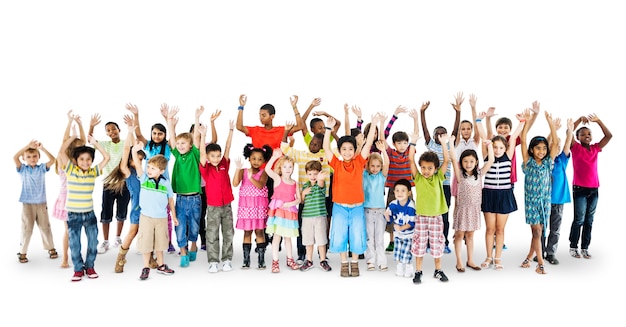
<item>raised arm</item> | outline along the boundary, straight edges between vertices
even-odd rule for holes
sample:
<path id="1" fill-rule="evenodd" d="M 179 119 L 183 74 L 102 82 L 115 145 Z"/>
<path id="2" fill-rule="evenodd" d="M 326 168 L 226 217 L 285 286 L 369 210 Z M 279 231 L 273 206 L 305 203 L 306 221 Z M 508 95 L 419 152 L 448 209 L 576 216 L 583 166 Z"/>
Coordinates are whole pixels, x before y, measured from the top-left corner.
<path id="1" fill-rule="evenodd" d="M 101 122 L 101 118 L 100 114 L 96 113 L 91 116 L 89 129 L 88 131 L 88 135 L 93 135 L 94 130 L 95 126 L 96 126 Z"/>
<path id="2" fill-rule="evenodd" d="M 350 135 L 350 124 L 349 111 L 350 111 L 348 103 L 345 103 L 344 106 L 344 124 L 345 134 L 343 135 Z"/>
<path id="3" fill-rule="evenodd" d="M 380 123 L 381 117 L 380 113 L 378 113 L 371 116 L 371 126 L 372 126 L 369 130 L 366 140 L 361 150 L 360 149 L 360 154 L 365 160 L 369 156 L 372 145 L 376 136 L 375 130 L 375 126 Z"/>
<path id="4" fill-rule="evenodd" d="M 495 107 L 489 107 L 486 113 L 486 117 L 485 122 L 487 131 L 487 135 L 486 133 L 488 139 L 492 139 L 494 135 L 493 130 L 491 119 L 491 117 L 495 116 L 496 115 L 495 111 Z"/>
<path id="5" fill-rule="evenodd" d="M 215 123 L 216 119 L 220 116 L 221 112 L 222 111 L 218 109 L 212 114 L 211 115 L 210 119 L 211 129 L 211 141 L 207 143 L 217 143 L 218 141 L 218 137 L 217 130 L 215 126 Z"/>
<path id="6" fill-rule="evenodd" d="M 446 134 L 440 134 L 439 137 L 440 144 L 442 145 L 443 153 L 443 162 L 439 169 L 444 169 L 444 174 L 448 172 L 449 168 L 450 158 L 450 152 L 447 148 L 449 144 L 453 144 L 454 142 L 455 136 L 449 136 Z"/>
<path id="7" fill-rule="evenodd" d="M 146 146 L 145 145 L 142 141 L 138 140 L 137 139 L 132 149 L 132 160 L 133 160 L 137 175 L 142 176 L 144 172 L 143 169 L 142 163 L 142 159 L 140 159 L 137 153 L 142 149 Z"/>
<path id="8" fill-rule="evenodd" d="M 452 134 L 455 138 L 455 139 L 458 138 L 458 133 L 460 124 L 461 110 L 462 104 L 464 100 L 462 92 L 458 92 L 455 96 L 455 102 L 451 103 L 452 107 L 455 111 L 455 120 L 453 125 Z"/>
<path id="9" fill-rule="evenodd" d="M 206 135 L 207 129 L 206 125 L 196 125 L 195 131 L 196 130 L 198 130 L 200 134 L 200 144 L 202 144 L 203 145 L 199 147 L 200 157 L 200 166 L 205 167 L 208 159 L 206 151 L 206 146 L 203 144 L 206 144 Z"/>
<path id="10" fill-rule="evenodd" d="M 302 119 L 305 123 L 303 130 L 302 128 L 302 133 L 303 137 L 307 135 L 309 132 L 308 127 L 306 124 L 306 122 L 310 113 L 311 113 L 312 109 L 320 105 L 321 101 L 321 98 L 314 98 L 313 100 L 302 116 Z"/>
<path id="11" fill-rule="evenodd" d="M 563 150 L 562 150 L 567 157 L 571 156 L 570 155 L 571 146 L 573 139 L 574 124 L 573 119 L 569 118 L 567 120 L 567 126 L 565 142 L 563 146 Z"/>
<path id="12" fill-rule="evenodd" d="M 519 123 L 517 127 L 513 133 L 511 135 L 508 144 L 508 148 L 506 152 L 507 156 L 510 158 L 512 158 L 515 152 L 516 142 L 517 137 L 519 136 L 525 125 L 526 120 L 525 119 L 523 115 L 524 114 L 516 114 L 516 118 L 518 119 Z M 522 149 L 524 149 L 523 146 Z"/>
<path id="13" fill-rule="evenodd" d="M 416 143 L 419 139 L 419 135 L 416 133 L 414 133 L 410 135 L 409 151 L 409 159 L 411 172 L 411 176 L 413 179 L 417 175 L 418 171 L 416 163 L 415 164 Z"/>
<path id="14" fill-rule="evenodd" d="M 49 160 L 46 163 L 46 164 L 47 169 L 51 169 L 49 168 L 54 164 L 56 160 L 55 156 L 50 153 L 41 143 L 38 143 L 38 149 L 45 153 Z"/>
<path id="15" fill-rule="evenodd" d="M 72 142 L 76 139 L 77 139 L 77 135 L 76 128 L 72 128 L 72 133 L 69 138 L 68 138 L 62 143 L 61 147 L 57 156 L 57 159 L 62 168 L 66 168 L 65 167 L 70 159 L 66 153 L 68 148 Z"/>
<path id="16" fill-rule="evenodd" d="M 483 142 L 488 154 L 487 159 L 484 163 L 482 168 L 481 169 L 481 176 L 485 176 L 485 175 L 495 161 L 495 158 L 493 146 L 491 140 L 487 139 L 483 141 Z"/>
<path id="17" fill-rule="evenodd" d="M 198 150 L 201 146 L 205 146 L 204 145 L 203 141 L 202 143 L 200 137 L 200 132 L 199 132 L 197 127 L 200 126 L 200 117 L 204 111 L 204 106 L 199 106 L 201 107 L 196 108 L 194 119 L 193 138 L 192 136 L 193 141 L 193 145 L 195 145 Z"/>
<path id="18" fill-rule="evenodd" d="M 382 172 L 383 176 L 387 177 L 388 175 L 390 161 L 389 163 L 389 157 L 387 151 L 387 145 L 386 141 L 382 140 L 378 140 L 376 143 L 377 148 L 381 149 L 381 154 L 383 158 Z"/>
<path id="19" fill-rule="evenodd" d="M 430 132 L 429 131 L 427 125 L 425 114 L 427 108 L 429 107 L 430 103 L 429 101 L 425 101 L 427 102 L 423 102 L 420 109 L 421 123 L 424 136 L 424 140 L 426 145 L 430 142 L 431 138 Z"/>
<path id="20" fill-rule="evenodd" d="M 233 133 L 235 127 L 235 123 L 232 119 L 229 122 L 229 131 L 226 142 L 223 156 L 226 160 L 230 160 L 230 156 L 229 158 L 232 143 Z"/>
<path id="21" fill-rule="evenodd" d="M 293 97 L 290 97 L 290 102 L 294 111 L 296 126 L 292 128 L 289 132 L 289 135 L 292 135 L 297 132 L 302 130 L 307 127 L 306 126 L 297 108 L 298 95 L 293 95 Z"/>
<path id="22" fill-rule="evenodd" d="M 458 142 L 450 142 L 449 151 L 450 159 L 451 163 L 452 161 L 453 173 L 455 177 L 455 181 L 457 184 L 461 182 L 462 178 L 462 174 L 461 170 L 460 165 L 456 156 L 456 143 Z"/>
<path id="23" fill-rule="evenodd" d="M 273 179 L 275 183 L 274 186 L 277 186 L 280 181 L 281 177 L 275 172 L 272 169 L 276 160 L 282 156 L 282 152 L 278 149 L 273 149 L 272 156 L 270 159 L 267 163 L 264 169 L 266 174 L 271 178 Z"/>
<path id="24" fill-rule="evenodd" d="M 135 138 L 145 144 L 148 142 L 141 132 L 140 123 L 139 119 L 138 108 L 136 105 L 129 103 L 126 104 L 126 109 L 130 111 L 133 115 L 133 119 L 135 128 Z"/>
<path id="25" fill-rule="evenodd" d="M 388 123 L 384 130 L 384 139 L 386 140 L 390 134 L 390 132 L 395 122 L 398 118 L 398 117 L 401 113 L 405 113 L 409 110 L 405 107 L 400 105 L 395 109 L 394 113 Z"/>
<path id="26" fill-rule="evenodd" d="M 245 94 L 241 94 L 239 98 L 239 104 L 237 117 L 236 124 L 236 128 L 241 132 L 248 136 L 248 130 L 246 126 L 244 126 L 243 119 L 243 114 L 244 108 L 247 102 L 247 97 Z"/>
<path id="27" fill-rule="evenodd" d="M 529 159 L 529 155 L 527 149 L 527 136 L 529 129 L 529 125 L 525 123 L 520 136 L 521 145 L 522 161 L 522 167 L 525 167 Z M 532 116 L 536 115 L 531 110 L 527 108 L 522 113 L 523 117 L 523 121 L 528 122 Z M 515 139 L 512 135 L 509 139 L 509 143 L 515 144 Z M 511 156 L 508 157 L 511 158 Z M 508 155 L 508 150 L 507 153 Z"/>
<path id="28" fill-rule="evenodd" d="M 174 149 L 176 146 L 176 126 L 179 118 L 177 116 L 178 111 L 179 113 L 179 108 L 175 106 L 173 106 L 173 107 L 169 109 L 166 115 L 166 119 L 170 133 L 170 136 L 168 142 L 171 149 Z"/>
<path id="29" fill-rule="evenodd" d="M 102 161 L 98 164 L 98 167 L 101 172 L 104 167 L 110 160 L 110 156 L 109 154 L 99 143 L 92 135 L 88 136 L 89 143 L 93 145 L 101 154 L 103 157 Z"/>
<path id="30" fill-rule="evenodd" d="M 327 160 L 330 162 L 334 157 L 330 144 L 330 136 L 332 128 L 334 127 L 336 122 L 334 118 L 332 117 L 328 117 L 326 125 L 324 137 L 323 142 L 323 146 L 324 154 Z"/>
<path id="31" fill-rule="evenodd" d="M 324 111 L 315 111 L 314 113 L 313 111 L 313 116 L 322 116 L 327 117 L 325 118 L 331 117 L 335 118 L 335 121 L 336 123 L 334 127 L 331 131 L 331 135 L 336 141 L 339 137 L 337 133 L 339 129 L 342 124 L 340 120 L 328 113 Z"/>
<path id="32" fill-rule="evenodd" d="M 557 129 L 557 126 L 560 126 L 560 118 L 555 118 L 553 119 L 551 114 L 546 111 L 545 113 L 546 119 L 550 128 L 550 135 L 549 140 L 551 141 L 550 148 L 550 157 L 554 160 L 559 153 L 559 143 L 558 138 L 556 133 Z"/>
<path id="33" fill-rule="evenodd" d="M 132 119 L 126 120 L 128 133 L 124 141 L 124 144 L 122 156 L 119 166 L 121 171 L 124 175 L 125 179 L 129 177 L 131 173 L 128 164 L 131 148 L 135 141 L 134 131 L 136 127 L 134 124 Z"/>
<path id="34" fill-rule="evenodd" d="M 611 139 L 612 138 L 612 134 L 596 114 L 591 114 L 587 117 L 589 121 L 597 123 L 600 127 L 604 135 L 602 139 L 598 143 L 598 145 L 601 149 L 605 147 Z"/>
<path id="35" fill-rule="evenodd" d="M 471 108 L 472 122 L 475 122 L 478 117 L 477 118 L 477 113 L 476 106 L 477 98 L 474 94 L 470 94 L 469 101 L 470 106 Z M 473 137 L 475 144 L 479 144 L 481 138 L 486 138 L 486 133 L 483 128 L 482 134 L 480 133 L 479 132 L 477 128 L 475 128 Z M 458 144 L 460 138 L 457 138 L 457 142 L 456 143 Z M 483 117 L 482 116 L 481 121 Z"/>
<path id="36" fill-rule="evenodd" d="M 15 164 L 18 169 L 22 166 L 22 163 L 21 158 L 26 150 L 31 148 L 36 149 L 37 149 L 38 143 L 36 140 L 31 140 L 28 144 L 17 151 L 13 158 Z"/>

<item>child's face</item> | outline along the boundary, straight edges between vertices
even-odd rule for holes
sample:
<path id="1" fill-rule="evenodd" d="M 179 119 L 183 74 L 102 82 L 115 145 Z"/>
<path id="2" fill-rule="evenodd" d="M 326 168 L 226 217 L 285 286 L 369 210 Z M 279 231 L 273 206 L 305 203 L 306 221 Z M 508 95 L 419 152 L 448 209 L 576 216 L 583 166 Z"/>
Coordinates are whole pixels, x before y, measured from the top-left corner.
<path id="1" fill-rule="evenodd" d="M 189 140 L 183 137 L 179 137 L 181 138 L 177 138 L 176 143 L 176 147 L 179 152 L 179 153 L 184 154 L 190 151 L 192 147 L 192 145 L 189 141 Z"/>
<path id="2" fill-rule="evenodd" d="M 466 173 L 472 175 L 473 171 L 477 164 L 476 158 L 471 155 L 468 155 L 463 158 L 461 162 L 462 167 Z"/>
<path id="3" fill-rule="evenodd" d="M 211 165 L 216 166 L 220 163 L 221 159 L 221 151 L 212 151 L 208 153 L 208 160 Z"/>
<path id="4" fill-rule="evenodd" d="M 394 188 L 394 193 L 395 197 L 400 203 L 404 204 L 408 200 L 411 195 L 411 191 L 404 185 L 396 185 Z"/>
<path id="5" fill-rule="evenodd" d="M 348 142 L 344 142 L 341 146 L 339 151 L 344 161 L 348 161 L 353 159 L 355 155 L 355 149 L 352 143 Z"/>
<path id="6" fill-rule="evenodd" d="M 146 173 L 150 179 L 151 178 L 156 179 L 157 178 L 164 173 L 164 170 L 159 169 L 156 165 L 148 163 L 148 165 L 147 163 Z"/>
<path id="7" fill-rule="evenodd" d="M 495 127 L 498 135 L 505 136 L 509 135 L 511 132 L 511 127 L 507 124 L 501 124 Z"/>
<path id="8" fill-rule="evenodd" d="M 36 166 L 39 161 L 39 159 L 40 157 L 38 152 L 34 151 L 32 152 L 25 152 L 23 155 L 23 157 L 26 162 L 26 164 L 32 167 Z"/>
<path id="9" fill-rule="evenodd" d="M 369 173 L 373 175 L 379 173 L 382 169 L 382 163 L 377 159 L 370 159 L 368 165 L 367 164 Z"/>
<path id="10" fill-rule="evenodd" d="M 422 176 L 425 178 L 429 178 L 435 174 L 437 168 L 435 166 L 433 162 L 423 161 L 419 163 Z"/>
<path id="11" fill-rule="evenodd" d="M 578 132 L 576 136 L 577 140 L 582 144 L 580 145 L 587 145 L 591 144 L 592 138 L 592 134 L 590 129 L 583 129 L 579 131 Z"/>
<path id="12" fill-rule="evenodd" d="M 156 128 L 154 128 L 151 133 L 151 140 L 155 143 L 162 143 L 165 138 L 165 133 L 160 130 Z"/>
<path id="13" fill-rule="evenodd" d="M 76 164 L 81 170 L 86 171 L 90 169 L 93 162 L 93 160 L 92 156 L 88 153 L 82 153 L 77 157 L 76 162 Z"/>
<path id="14" fill-rule="evenodd" d="M 119 141 L 120 140 L 119 133 L 120 131 L 115 124 L 109 124 L 105 126 L 106 135 L 111 138 L 111 140 L 115 141 Z"/>
<path id="15" fill-rule="evenodd" d="M 318 139 L 319 138 L 312 138 L 312 139 L 309 144 L 309 151 L 312 153 L 317 153 L 321 150 L 323 143 L 323 141 Z"/>
<path id="16" fill-rule="evenodd" d="M 249 162 L 250 162 L 252 168 L 257 169 L 258 169 L 263 165 L 265 161 L 262 154 L 259 152 L 255 152 L 257 151 L 253 152 L 252 152 L 249 158 Z"/>
<path id="17" fill-rule="evenodd" d="M 294 168 L 294 164 L 291 162 L 286 160 L 282 163 L 281 168 L 281 175 L 285 177 L 291 176 L 293 172 Z"/>
<path id="18" fill-rule="evenodd" d="M 409 146 L 409 142 L 404 140 L 402 141 L 397 141 L 393 143 L 395 148 L 398 152 L 403 153 L 407 150 Z"/>
<path id="19" fill-rule="evenodd" d="M 312 185 L 316 183 L 318 174 L 319 174 L 319 171 L 315 170 L 310 170 L 306 172 L 307 177 L 309 181 L 310 181 Z"/>
<path id="20" fill-rule="evenodd" d="M 314 123 L 311 131 L 314 135 L 315 134 L 321 133 L 321 134 L 325 133 L 325 125 L 323 121 L 319 121 L 315 123 Z"/>
<path id="21" fill-rule="evenodd" d="M 502 141 L 496 140 L 498 141 L 493 142 L 494 154 L 494 156 L 498 158 L 502 157 L 505 153 L 507 149 L 506 149 L 505 145 Z"/>
<path id="22" fill-rule="evenodd" d="M 462 138 L 466 140 L 470 139 L 473 127 L 472 129 L 472 124 L 468 122 L 463 122 L 465 123 L 461 123 L 460 128 L 460 133 Z"/>
<path id="23" fill-rule="evenodd" d="M 265 126 L 268 125 L 272 124 L 272 123 L 274 116 L 275 115 L 270 115 L 269 111 L 264 109 L 261 109 L 259 112 L 259 117 L 261 124 Z"/>
<path id="24" fill-rule="evenodd" d="M 547 147 L 546 143 L 542 142 L 540 142 L 531 149 L 532 154 L 534 159 L 537 160 L 542 160 L 546 157 L 548 148 Z"/>
<path id="25" fill-rule="evenodd" d="M 434 139 L 437 144 L 441 144 L 440 143 L 439 137 L 442 135 L 448 134 L 445 128 L 436 128 L 435 131 L 434 135 Z"/>

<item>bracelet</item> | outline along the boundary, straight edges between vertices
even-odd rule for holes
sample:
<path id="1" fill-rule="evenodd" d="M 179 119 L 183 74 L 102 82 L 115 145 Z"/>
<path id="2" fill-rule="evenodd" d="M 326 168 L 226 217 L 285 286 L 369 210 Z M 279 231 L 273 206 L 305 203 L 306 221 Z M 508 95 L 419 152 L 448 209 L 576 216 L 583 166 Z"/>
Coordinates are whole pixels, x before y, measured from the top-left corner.
<path id="1" fill-rule="evenodd" d="M 480 122 L 483 120 L 481 119 L 476 119 L 475 122 Z"/>
<path id="2" fill-rule="evenodd" d="M 295 112 L 294 115 L 296 115 L 296 116 L 301 114 L 299 112 Z"/>
<path id="3" fill-rule="evenodd" d="M 325 127 L 326 130 L 331 130 L 333 129 L 329 127 Z"/>
<path id="4" fill-rule="evenodd" d="M 245 108 L 242 106 L 238 106 L 238 110 L 242 110 Z"/>
<path id="5" fill-rule="evenodd" d="M 520 123 L 523 122 L 527 121 L 524 119 L 521 120 L 519 120 Z"/>
<path id="6" fill-rule="evenodd" d="M 409 146 L 413 146 L 416 147 L 416 143 L 409 143 Z"/>

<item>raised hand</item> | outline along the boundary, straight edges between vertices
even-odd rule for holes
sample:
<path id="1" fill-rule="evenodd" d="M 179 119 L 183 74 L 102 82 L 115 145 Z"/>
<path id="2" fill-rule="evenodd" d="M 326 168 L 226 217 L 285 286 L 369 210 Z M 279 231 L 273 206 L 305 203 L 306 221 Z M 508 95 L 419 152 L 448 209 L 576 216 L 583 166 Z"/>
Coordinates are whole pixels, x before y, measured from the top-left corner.
<path id="1" fill-rule="evenodd" d="M 409 110 L 405 107 L 400 105 L 395 109 L 394 114 L 396 116 L 397 116 L 402 113 L 405 113 Z"/>
<path id="2" fill-rule="evenodd" d="M 90 123 L 90 127 L 94 127 L 98 125 L 101 121 L 101 117 L 98 113 L 91 115 Z"/>
<path id="3" fill-rule="evenodd" d="M 123 118 L 124 123 L 128 126 L 130 127 L 130 126 L 134 125 L 134 117 L 130 115 L 124 115 Z"/>
<path id="4" fill-rule="evenodd" d="M 600 120 L 600 118 L 594 113 L 592 113 L 587 116 L 588 121 L 593 122 L 599 122 Z"/>
<path id="5" fill-rule="evenodd" d="M 464 100 L 462 92 L 458 92 L 455 96 L 455 102 L 451 104 L 454 110 L 459 111 L 461 110 L 461 106 Z"/>
<path id="6" fill-rule="evenodd" d="M 474 94 L 470 94 L 469 99 L 469 103 L 472 108 L 475 108 L 476 106 L 477 98 Z"/>
<path id="7" fill-rule="evenodd" d="M 241 157 L 237 157 L 239 158 L 235 159 L 235 165 L 236 169 L 240 169 L 240 171 L 243 167 L 243 159 Z"/>
<path id="8" fill-rule="evenodd" d="M 125 106 L 125 108 L 135 115 L 138 114 L 138 107 L 136 105 L 129 103 L 128 102 Z"/>
<path id="9" fill-rule="evenodd" d="M 345 103 L 344 106 L 344 112 L 345 114 L 349 113 L 349 107 L 348 103 Z"/>
<path id="10" fill-rule="evenodd" d="M 485 118 L 486 116 L 487 118 L 487 113 L 483 111 L 479 113 L 478 113 L 476 117 L 477 119 L 481 119 L 481 120 Z"/>
<path id="11" fill-rule="evenodd" d="M 377 149 L 381 150 L 382 151 L 386 150 L 387 142 L 381 140 L 377 140 L 375 143 Z"/>
<path id="12" fill-rule="evenodd" d="M 313 101 L 312 101 L 310 106 L 313 107 L 319 106 L 321 103 L 321 98 L 314 98 Z"/>
<path id="13" fill-rule="evenodd" d="M 296 107 L 297 105 L 298 100 L 298 96 L 297 95 L 293 95 L 293 97 L 290 97 L 290 102 L 292 107 Z"/>
<path id="14" fill-rule="evenodd" d="M 358 118 L 362 117 L 362 112 L 360 108 L 360 107 L 353 105 L 351 108 L 351 110 Z"/>
<path id="15" fill-rule="evenodd" d="M 234 120 L 230 119 L 232 120 L 229 120 L 229 130 L 234 130 L 235 126 L 236 125 Z"/>
<path id="16" fill-rule="evenodd" d="M 327 120 L 326 126 L 332 129 L 335 126 L 336 122 L 335 118 L 331 116 L 329 116 Z"/>
<path id="17" fill-rule="evenodd" d="M 215 112 L 211 114 L 210 121 L 213 122 L 220 116 L 221 112 L 222 111 L 218 109 L 217 108 Z"/>
<path id="18" fill-rule="evenodd" d="M 286 121 L 284 127 L 285 130 L 288 131 L 290 130 L 297 125 L 295 122 L 291 121 Z"/>
<path id="19" fill-rule="evenodd" d="M 239 105 L 241 106 L 245 106 L 247 102 L 247 96 L 245 94 L 241 94 L 239 98 Z"/>
<path id="20" fill-rule="evenodd" d="M 568 118 L 567 121 L 567 129 L 572 132 L 573 132 L 574 128 L 574 120 L 570 118 Z"/>
<path id="21" fill-rule="evenodd" d="M 540 103 L 538 101 L 534 101 L 532 104 L 532 108 L 531 109 L 534 114 L 538 114 L 540 111 Z"/>
<path id="22" fill-rule="evenodd" d="M 204 112 L 205 108 L 203 106 L 199 106 L 201 107 L 196 108 L 195 115 L 196 118 L 199 118 Z"/>
<path id="23" fill-rule="evenodd" d="M 166 103 L 162 103 L 160 109 L 160 111 L 163 117 L 167 118 L 168 113 L 169 109 L 168 105 Z"/>
<path id="24" fill-rule="evenodd" d="M 423 102 L 421 106 L 420 111 L 424 111 L 429 107 L 430 103 L 430 101 L 425 101 L 427 102 Z"/>
<path id="25" fill-rule="evenodd" d="M 410 110 L 408 114 L 409 116 L 410 117 L 414 119 L 418 119 L 419 118 L 418 113 L 418 111 L 414 108 Z"/>
<path id="26" fill-rule="evenodd" d="M 498 115 L 495 112 L 496 107 L 489 107 L 486 113 L 486 117 L 492 117 Z"/>

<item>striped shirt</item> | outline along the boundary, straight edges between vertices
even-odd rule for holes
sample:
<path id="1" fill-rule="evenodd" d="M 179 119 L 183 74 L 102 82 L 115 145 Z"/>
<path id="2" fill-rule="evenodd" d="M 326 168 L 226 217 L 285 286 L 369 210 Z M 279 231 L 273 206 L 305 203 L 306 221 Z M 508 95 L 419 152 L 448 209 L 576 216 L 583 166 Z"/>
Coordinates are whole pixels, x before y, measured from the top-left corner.
<path id="1" fill-rule="evenodd" d="M 64 171 L 67 177 L 67 199 L 65 208 L 69 212 L 89 212 L 93 211 L 93 191 L 96 178 L 102 174 L 98 165 L 90 168 L 86 171 L 84 171 L 69 161 Z"/>
<path id="2" fill-rule="evenodd" d="M 442 145 L 437 143 L 432 137 L 430 141 L 427 145 L 427 148 L 431 151 L 435 152 L 437 155 L 439 159 L 440 165 L 443 164 L 444 158 L 443 153 L 443 149 Z M 448 163 L 448 166 L 446 170 L 445 168 L 445 179 L 443 183 L 443 185 L 450 185 L 451 171 L 452 170 L 451 163 Z M 444 167 L 439 167 L 439 169 L 444 169 Z M 447 149 L 448 145 L 446 145 Z"/>
<path id="3" fill-rule="evenodd" d="M 140 202 L 141 214 L 153 218 L 168 218 L 167 207 L 169 202 L 169 198 L 173 197 L 173 193 L 171 183 L 160 175 L 158 182 L 154 179 L 148 177 L 145 171 L 143 175 L 138 177 L 141 185 L 139 200 Z"/>
<path id="4" fill-rule="evenodd" d="M 307 189 L 305 188 L 312 187 L 310 193 L 305 196 L 302 214 L 302 218 L 326 217 L 327 213 L 325 199 L 325 195 L 327 187 L 321 187 L 316 183 L 311 187 L 311 182 L 307 181 L 303 186 L 302 190 Z"/>
<path id="5" fill-rule="evenodd" d="M 495 158 L 495 162 L 491 166 L 487 173 L 485 174 L 484 183 L 484 188 L 491 189 L 509 189 L 512 187 L 511 178 L 511 170 L 512 165 L 511 161 L 506 153 L 504 155 L 498 158 Z"/>
<path id="6" fill-rule="evenodd" d="M 47 202 L 46 196 L 45 173 L 50 170 L 45 163 L 39 164 L 33 167 L 29 165 L 22 163 L 21 167 L 16 170 L 20 174 L 22 182 L 22 187 L 19 201 L 26 204 L 42 204 Z"/>
<path id="7" fill-rule="evenodd" d="M 99 141 L 99 143 L 109 155 L 110 159 L 108 163 L 103 167 L 102 172 L 102 176 L 106 177 L 118 166 L 121 161 L 123 155 L 124 147 L 124 140 L 120 140 L 120 142 L 116 143 L 109 141 Z"/>
<path id="8" fill-rule="evenodd" d="M 389 159 L 389 168 L 386 181 L 385 186 L 390 188 L 394 187 L 395 182 L 401 179 L 405 179 L 411 182 L 411 186 L 414 186 L 414 181 L 411 172 L 411 168 L 409 158 L 409 148 L 403 153 L 398 152 L 396 149 L 389 147 L 387 151 Z"/>
<path id="9" fill-rule="evenodd" d="M 307 162 L 312 161 L 319 161 L 322 165 L 322 171 L 326 172 L 325 181 L 325 185 L 328 186 L 330 182 L 330 167 L 327 159 L 324 154 L 323 149 L 316 153 L 313 153 L 309 151 L 305 151 L 297 150 L 291 147 L 290 147 L 288 143 L 282 142 L 281 145 L 281 151 L 287 156 L 294 158 L 295 163 L 298 165 L 298 180 L 299 188 L 302 189 L 305 183 L 308 182 L 308 178 L 306 174 L 305 166 Z M 325 187 L 325 196 L 329 195 L 328 187 Z"/>

